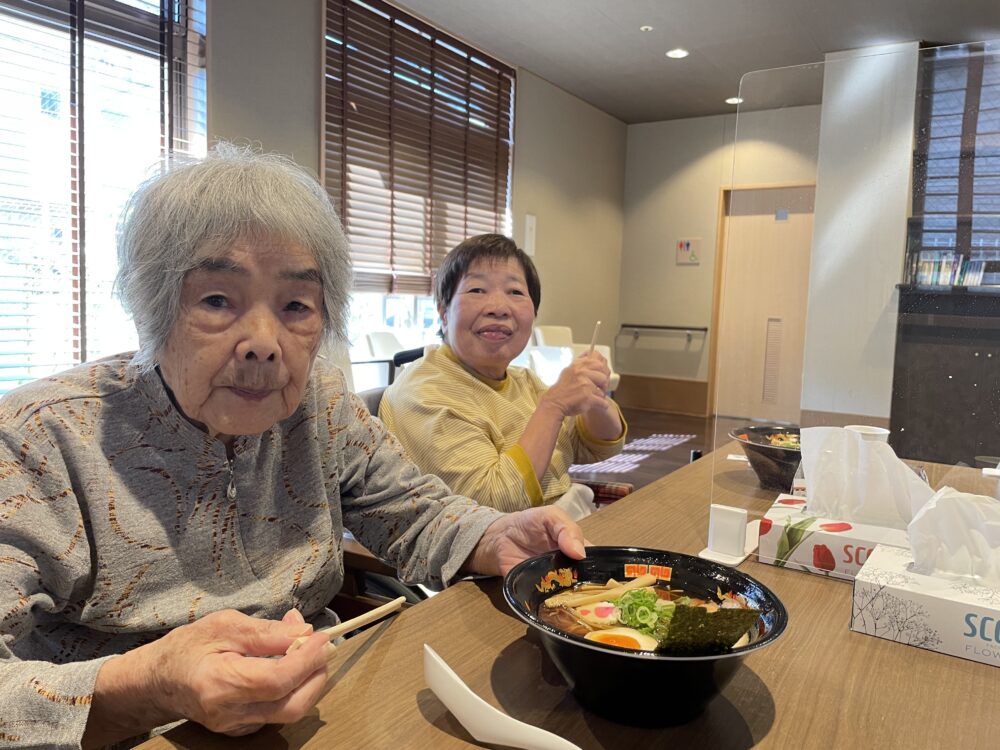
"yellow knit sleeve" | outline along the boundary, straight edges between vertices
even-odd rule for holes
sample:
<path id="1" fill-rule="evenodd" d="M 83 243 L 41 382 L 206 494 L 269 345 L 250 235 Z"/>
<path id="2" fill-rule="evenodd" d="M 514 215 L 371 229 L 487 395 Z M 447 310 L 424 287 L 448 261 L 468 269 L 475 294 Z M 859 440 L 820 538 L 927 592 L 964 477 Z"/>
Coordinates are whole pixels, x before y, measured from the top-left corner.
<path id="1" fill-rule="evenodd" d="M 524 481 L 524 485 L 529 499 L 533 508 L 542 505 L 544 500 L 541 486 L 529 458 L 520 444 L 515 444 L 509 448 L 505 452 L 513 461 Z"/>
<path id="2" fill-rule="evenodd" d="M 618 413 L 622 426 L 622 430 L 619 436 L 613 439 L 607 440 L 602 440 L 591 435 L 587 430 L 581 414 L 576 417 L 576 429 L 578 433 L 586 442 L 596 446 L 613 446 L 623 442 L 627 434 L 627 424 L 619 406 L 616 402 L 612 401 Z"/>

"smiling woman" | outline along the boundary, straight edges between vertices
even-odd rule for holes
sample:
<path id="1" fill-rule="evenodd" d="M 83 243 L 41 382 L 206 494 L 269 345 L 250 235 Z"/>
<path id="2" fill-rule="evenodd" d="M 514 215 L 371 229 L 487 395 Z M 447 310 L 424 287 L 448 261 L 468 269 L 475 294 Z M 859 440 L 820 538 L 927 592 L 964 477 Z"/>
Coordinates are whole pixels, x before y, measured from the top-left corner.
<path id="1" fill-rule="evenodd" d="M 525 269 L 516 258 L 496 259 L 484 258 L 475 261 L 461 280 L 449 304 L 439 303 L 442 333 L 457 358 L 475 372 L 487 378 L 499 380 L 504 378 L 508 364 L 525 349 L 531 334 L 536 310 L 533 299 L 529 297 Z"/>
<path id="2" fill-rule="evenodd" d="M 469 238 L 449 252 L 438 271 L 435 293 L 444 344 L 408 367 L 382 397 L 379 414 L 422 469 L 439 475 L 450 487 L 483 503 L 507 511 L 547 504 L 557 504 L 578 518 L 594 510 L 592 490 L 571 482 L 567 471 L 571 464 L 598 461 L 620 452 L 626 429 L 617 406 L 606 395 L 611 372 L 600 353 L 583 353 L 561 373 L 557 382 L 548 390 L 531 371 L 509 365 L 528 343 L 541 297 L 540 281 L 532 261 L 511 239 L 494 233 Z"/>
<path id="3" fill-rule="evenodd" d="M 325 337 L 342 338 L 350 273 L 346 240 L 325 192 L 307 173 L 286 159 L 223 145 L 206 159 L 177 165 L 142 185 L 129 204 L 120 233 L 118 290 L 136 323 L 141 348 L 26 385 L 0 399 L 0 736 L 5 747 L 87 747 L 116 742 L 185 717 L 229 734 L 247 734 L 266 724 L 297 720 L 312 708 L 326 682 L 325 636 L 313 629 L 337 619 L 326 606 L 340 588 L 344 575 L 341 543 L 345 527 L 409 581 L 441 587 L 465 572 L 499 574 L 527 556 L 558 546 L 578 559 L 583 553 L 581 530 L 556 508 L 505 515 L 458 496 L 406 459 L 397 442 L 346 388 L 343 373 L 315 357 Z M 286 655 L 292 641 L 302 636 L 306 643 Z"/>

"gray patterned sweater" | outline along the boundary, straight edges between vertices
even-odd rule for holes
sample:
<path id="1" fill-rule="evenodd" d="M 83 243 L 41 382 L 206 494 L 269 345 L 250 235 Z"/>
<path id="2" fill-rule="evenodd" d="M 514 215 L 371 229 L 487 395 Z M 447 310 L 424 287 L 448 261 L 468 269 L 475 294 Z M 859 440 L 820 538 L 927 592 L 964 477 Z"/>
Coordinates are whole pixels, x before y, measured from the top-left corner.
<path id="1" fill-rule="evenodd" d="M 341 540 L 344 528 L 399 570 L 404 580 L 442 586 L 451 580 L 498 512 L 453 495 L 438 478 L 423 475 L 406 459 L 398 443 L 346 388 L 341 372 L 318 362 L 298 411 L 261 435 L 237 437 L 231 465 L 223 445 L 192 425 L 175 409 L 157 374 L 140 375 L 127 355 L 120 355 L 23 386 L 0 400 L 0 745 L 14 747 L 79 747 L 90 707 L 96 674 L 104 659 L 157 638 L 169 630 L 220 609 L 233 608 L 260 618 L 278 618 L 295 606 L 308 618 L 321 612 L 343 583 Z"/>

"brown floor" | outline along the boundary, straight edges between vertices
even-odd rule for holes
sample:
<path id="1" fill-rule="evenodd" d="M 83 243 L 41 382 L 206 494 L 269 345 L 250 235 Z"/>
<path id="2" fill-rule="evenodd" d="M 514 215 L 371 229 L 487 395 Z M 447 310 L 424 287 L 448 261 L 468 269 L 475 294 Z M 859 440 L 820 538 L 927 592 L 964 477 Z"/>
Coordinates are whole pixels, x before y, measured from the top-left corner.
<path id="1" fill-rule="evenodd" d="M 695 436 L 686 442 L 664 451 L 642 450 L 648 457 L 640 462 L 638 468 L 626 473 L 573 473 L 574 477 L 589 481 L 608 482 L 630 482 L 638 489 L 689 463 L 692 451 L 696 450 L 706 454 L 712 450 L 712 446 L 727 442 L 732 420 L 721 418 L 717 427 L 715 418 L 693 417 L 627 408 L 622 408 L 623 413 L 628 424 L 628 434 L 627 443 L 653 434 L 686 434 Z"/>

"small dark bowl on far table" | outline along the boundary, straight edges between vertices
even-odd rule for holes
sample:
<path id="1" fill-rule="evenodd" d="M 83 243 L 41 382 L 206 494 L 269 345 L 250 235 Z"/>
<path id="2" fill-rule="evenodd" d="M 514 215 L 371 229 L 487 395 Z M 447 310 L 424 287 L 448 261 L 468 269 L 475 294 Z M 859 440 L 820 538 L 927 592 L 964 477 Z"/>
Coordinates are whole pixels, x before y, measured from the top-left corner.
<path id="1" fill-rule="evenodd" d="M 734 569 L 689 555 L 652 549 L 627 547 L 588 547 L 585 560 L 575 561 L 555 550 L 521 562 L 506 575 L 503 586 L 504 597 L 516 615 L 537 631 L 544 649 L 559 670 L 579 704 L 591 712 L 620 723 L 637 726 L 668 726 L 686 722 L 700 714 L 708 702 L 728 683 L 746 655 L 766 647 L 781 635 L 787 624 L 787 611 L 778 598 L 758 581 Z M 558 588 L 543 593 L 536 588 L 548 572 L 568 568 L 574 571 L 577 582 L 604 582 L 610 578 L 625 581 L 624 565 L 669 566 L 672 570 L 670 588 L 682 589 L 689 595 L 717 600 L 717 589 L 743 596 L 751 607 L 762 611 L 748 644 L 720 654 L 680 656 L 601 645 L 559 629 L 541 620 L 536 614 L 542 601 L 557 592 Z"/>
<path id="2" fill-rule="evenodd" d="M 801 460 L 801 449 L 791 448 L 770 445 L 769 437 L 779 433 L 799 436 L 800 430 L 798 426 L 766 425 L 753 425 L 735 429 L 728 435 L 739 442 L 762 488 L 790 492 L 797 468 Z"/>

